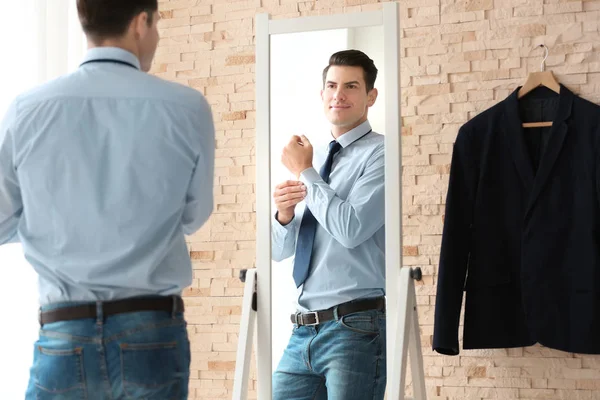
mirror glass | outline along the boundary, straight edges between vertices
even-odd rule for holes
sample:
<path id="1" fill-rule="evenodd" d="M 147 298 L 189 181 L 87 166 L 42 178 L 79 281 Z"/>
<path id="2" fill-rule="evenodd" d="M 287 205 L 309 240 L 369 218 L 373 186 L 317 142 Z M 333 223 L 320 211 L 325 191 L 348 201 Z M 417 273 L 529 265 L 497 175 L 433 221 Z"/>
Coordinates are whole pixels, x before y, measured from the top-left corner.
<path id="1" fill-rule="evenodd" d="M 313 166 L 318 172 L 326 159 L 329 141 L 333 140 L 330 122 L 327 117 L 321 94 L 323 87 L 323 70 L 328 64 L 331 55 L 341 50 L 352 49 L 360 50 L 373 60 L 378 71 L 375 87 L 378 92 L 375 103 L 368 109 L 368 121 L 373 131 L 381 135 L 385 134 L 385 99 L 383 26 L 271 35 L 271 70 L 270 79 L 271 101 L 270 105 L 271 143 L 271 194 L 277 185 L 287 180 L 298 180 L 282 163 L 282 151 L 293 135 L 305 135 L 314 148 Z M 299 310 L 299 300 L 302 305 L 303 287 L 297 288 L 293 276 L 294 254 L 284 259 L 272 261 L 272 338 L 273 352 L 272 367 L 275 372 L 295 327 L 291 320 L 291 315 Z M 385 267 L 383 242 L 379 241 L 380 265 L 375 268 L 381 271 L 379 282 L 383 285 L 379 289 L 382 296 L 385 289 Z M 299 225 L 305 208 L 304 201 L 296 205 L 295 214 L 296 221 Z M 336 287 L 329 287 L 323 296 L 335 297 Z M 353 273 L 340 264 L 339 271 L 347 277 Z M 272 196 L 272 209 L 274 215 L 277 209 Z M 384 208 L 376 210 L 383 220 Z M 348 256 L 352 258 L 352 252 L 358 250 L 347 248 Z M 339 184 L 332 180 L 331 185 L 332 189 Z M 355 286 L 360 287 L 365 282 L 357 282 Z M 378 232 L 383 240 L 383 228 Z M 383 186 L 383 175 L 381 175 L 381 190 Z M 332 178 L 336 166 L 334 160 Z M 357 169 L 362 168 L 357 160 Z M 377 291 L 372 287 L 371 295 Z M 355 174 L 350 180 L 357 179 Z M 317 240 L 321 237 L 317 232 Z"/>

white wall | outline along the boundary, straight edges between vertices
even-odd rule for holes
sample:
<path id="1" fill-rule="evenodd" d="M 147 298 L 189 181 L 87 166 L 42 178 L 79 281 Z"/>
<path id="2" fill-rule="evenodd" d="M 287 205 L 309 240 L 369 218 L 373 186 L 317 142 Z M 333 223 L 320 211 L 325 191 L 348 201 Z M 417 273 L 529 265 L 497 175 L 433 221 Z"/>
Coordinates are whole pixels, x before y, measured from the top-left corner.
<path id="1" fill-rule="evenodd" d="M 369 56 L 374 62 L 378 70 L 378 76 L 375 83 L 375 87 L 378 91 L 378 97 L 376 103 L 369 110 L 369 120 L 374 131 L 385 135 L 385 94 L 386 90 L 385 85 L 383 31 L 383 26 L 374 26 L 370 27 L 356 28 L 349 30 L 348 41 L 349 48 L 360 50 Z"/>
<path id="2" fill-rule="evenodd" d="M 3 345 L 3 354 L 0 358 L 0 399 L 23 399 L 28 379 L 28 370 L 31 364 L 33 352 L 33 343 L 36 339 L 38 326 L 36 320 L 37 298 L 37 287 L 35 274 L 31 267 L 25 262 L 20 245 L 12 245 L 0 246 L 0 316 L 1 320 L 0 341 Z M 35 64 L 36 57 L 34 33 L 28 29 L 23 29 L 24 19 L 33 14 L 33 1 L 20 1 L 11 3 L 11 13 L 0 13 L 0 46 L 5 54 L 11 54 L 10 60 L 15 62 L 4 62 L 0 76 L 0 117 L 2 119 L 9 104 L 19 92 L 35 84 L 37 78 Z"/>
<path id="3" fill-rule="evenodd" d="M 52 0 L 52 7 L 46 7 L 47 0 L 20 0 L 11 2 L 10 12 L 0 13 L 0 47 L 4 54 L 10 54 L 9 58 L 3 62 L 0 77 L 0 119 L 2 119 L 8 106 L 17 95 L 27 89 L 76 67 L 83 54 L 85 47 L 85 39 L 78 24 L 74 1 L 66 0 Z M 38 307 L 37 277 L 31 266 L 25 261 L 20 244 L 0 245 L 0 342 L 2 346 L 2 355 L 0 359 L 0 399 L 23 399 L 26 390 L 33 353 L 33 345 L 38 335 L 37 311 Z"/>
<path id="4" fill-rule="evenodd" d="M 292 135 L 306 135 L 316 149 L 325 149 L 327 144 L 331 139 L 329 132 L 329 124 L 325 117 L 320 96 L 322 85 L 322 72 L 332 54 L 343 49 L 355 48 L 363 51 L 373 59 L 380 72 L 375 86 L 379 87 L 383 82 L 383 52 L 382 27 L 352 29 L 343 29 L 315 32 L 308 32 L 271 36 L 271 185 L 272 191 L 279 182 L 295 178 L 281 163 L 281 151 Z M 293 256 L 285 261 L 272 263 L 272 317 L 273 371 L 275 369 L 289 340 L 292 327 L 289 317 L 296 310 L 297 292 L 292 276 Z M 381 90 L 376 103 L 369 112 L 369 119 L 375 131 L 383 133 L 384 121 L 384 97 Z M 303 202 L 298 207 L 303 208 Z M 273 202 L 272 209 L 276 210 Z"/>

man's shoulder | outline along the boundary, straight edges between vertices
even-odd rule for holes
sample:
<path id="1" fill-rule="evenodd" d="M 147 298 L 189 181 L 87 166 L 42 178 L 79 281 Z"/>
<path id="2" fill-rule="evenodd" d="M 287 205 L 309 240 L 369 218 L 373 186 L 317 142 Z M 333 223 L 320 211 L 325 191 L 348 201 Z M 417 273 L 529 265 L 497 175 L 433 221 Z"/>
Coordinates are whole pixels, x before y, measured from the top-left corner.
<path id="1" fill-rule="evenodd" d="M 374 131 L 371 131 L 366 135 L 362 141 L 364 145 L 374 149 L 374 150 L 378 150 L 382 151 L 384 150 L 385 142 L 385 137 L 384 135 Z"/>
<path id="2" fill-rule="evenodd" d="M 26 105 L 38 101 L 42 100 L 50 96 L 61 92 L 61 88 L 64 88 L 68 75 L 63 75 L 32 87 L 20 93 L 15 100 L 18 106 Z"/>
<path id="3" fill-rule="evenodd" d="M 147 74 L 144 78 L 149 85 L 154 85 L 156 89 L 159 89 L 160 93 L 164 94 L 166 100 L 173 100 L 179 102 L 184 102 L 188 101 L 192 104 L 197 102 L 204 103 L 206 102 L 205 96 L 202 93 L 195 89 L 180 83 L 169 81 L 153 75 Z"/>
<path id="4" fill-rule="evenodd" d="M 373 142 L 371 143 L 383 143 L 385 140 L 385 136 L 382 134 L 372 130 L 366 137 L 367 138 Z"/>
<path id="5" fill-rule="evenodd" d="M 118 76 L 114 79 L 106 82 L 106 85 L 100 85 L 97 79 L 83 75 L 78 71 L 74 71 L 32 88 L 20 94 L 15 100 L 16 107 L 21 110 L 30 106 L 34 106 L 46 101 L 61 101 L 61 99 L 86 98 L 98 97 L 116 99 L 141 99 L 145 101 L 152 100 L 159 101 L 164 104 L 169 104 L 176 107 L 181 111 L 187 110 L 193 114 L 201 117 L 210 112 L 210 107 L 204 95 L 200 92 L 192 88 L 179 83 L 173 82 L 145 73 L 136 74 L 134 79 L 130 79 L 126 76 Z"/>
<path id="6" fill-rule="evenodd" d="M 203 116 L 205 113 L 210 112 L 210 107 L 206 98 L 201 92 L 193 88 L 180 83 L 174 82 L 149 74 L 140 74 L 138 83 L 140 86 L 140 92 L 145 92 L 146 100 L 153 99 L 176 106 L 182 110 L 188 110 L 198 116 Z"/>

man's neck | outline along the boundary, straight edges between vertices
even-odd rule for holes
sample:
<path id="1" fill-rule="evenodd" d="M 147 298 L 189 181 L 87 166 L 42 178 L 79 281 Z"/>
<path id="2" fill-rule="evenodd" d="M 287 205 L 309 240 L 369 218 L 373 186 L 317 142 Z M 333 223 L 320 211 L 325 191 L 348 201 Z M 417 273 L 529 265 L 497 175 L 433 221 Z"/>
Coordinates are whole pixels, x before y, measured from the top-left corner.
<path id="1" fill-rule="evenodd" d="M 120 39 L 105 39 L 99 42 L 94 42 L 88 38 L 88 49 L 107 47 L 119 48 L 129 52 L 135 55 L 139 60 L 139 55 L 136 46 L 135 46 L 124 39 L 118 38 Z"/>
<path id="2" fill-rule="evenodd" d="M 348 126 L 337 126 L 333 125 L 331 129 L 331 132 L 335 139 L 338 139 L 339 137 L 352 130 L 364 123 L 367 119 L 368 118 L 364 118 L 352 125 Z"/>

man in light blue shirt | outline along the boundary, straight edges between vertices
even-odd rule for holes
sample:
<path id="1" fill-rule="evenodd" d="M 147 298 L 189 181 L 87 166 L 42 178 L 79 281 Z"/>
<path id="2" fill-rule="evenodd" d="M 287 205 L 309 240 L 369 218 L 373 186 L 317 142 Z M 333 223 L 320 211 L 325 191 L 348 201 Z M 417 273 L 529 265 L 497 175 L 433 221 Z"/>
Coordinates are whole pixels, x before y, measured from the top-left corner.
<path id="1" fill-rule="evenodd" d="M 305 136 L 293 136 L 283 151 L 282 162 L 299 179 L 277 185 L 274 195 L 277 210 L 272 225 L 272 258 L 277 262 L 295 255 L 293 276 L 298 289 L 298 312 L 290 317 L 295 329 L 273 377 L 274 399 L 335 399 L 354 400 L 383 399 L 386 381 L 385 295 L 384 190 L 384 137 L 372 131 L 367 118 L 368 109 L 378 97 L 374 86 L 377 70 L 372 60 L 359 50 L 346 50 L 332 55 L 324 71 L 322 97 L 325 113 L 331 124 L 331 140 L 326 157 L 313 156 L 313 147 Z M 303 212 L 296 211 L 296 205 L 304 200 L 306 206 Z M 313 167 L 313 162 L 321 167 L 320 173 Z"/>
<path id="2" fill-rule="evenodd" d="M 192 268 L 184 235 L 194 233 L 207 221 L 213 209 L 214 129 L 210 106 L 200 92 L 147 75 L 159 40 L 157 0 L 77 0 L 79 14 L 90 48 L 78 70 L 17 97 L 0 126 L 0 243 L 21 242 L 26 258 L 39 275 L 40 323 L 42 327 L 36 347 L 27 399 L 42 398 L 81 399 L 138 398 L 187 399 L 190 356 L 181 292 L 192 282 Z"/>

